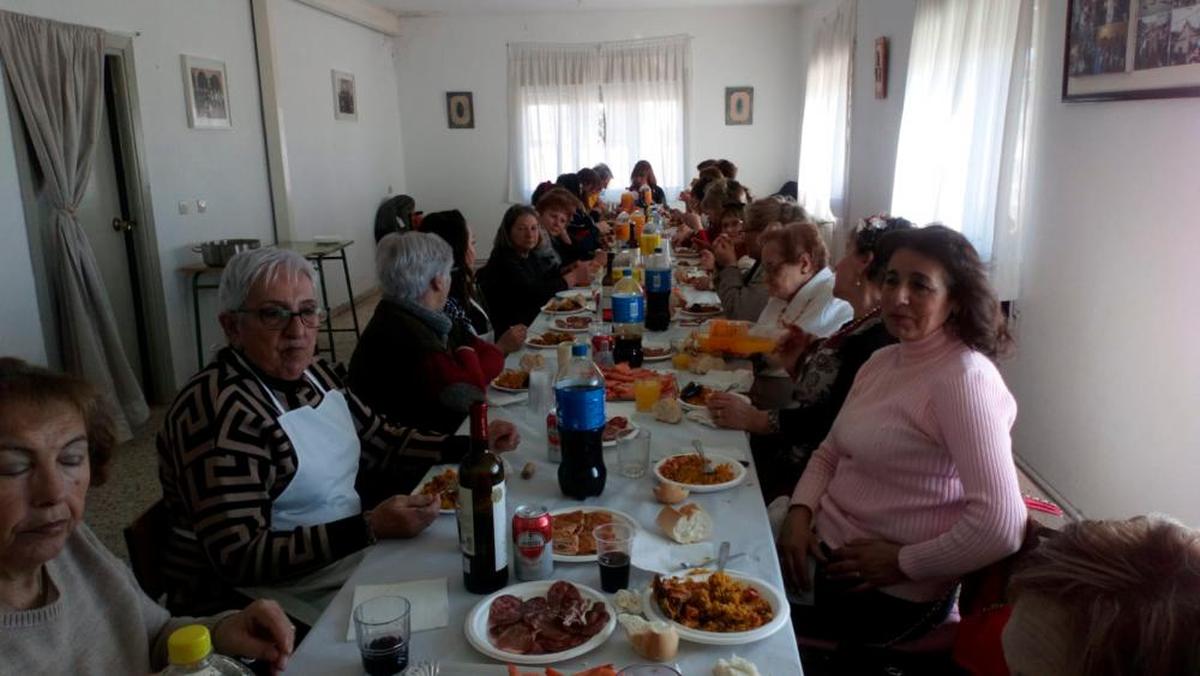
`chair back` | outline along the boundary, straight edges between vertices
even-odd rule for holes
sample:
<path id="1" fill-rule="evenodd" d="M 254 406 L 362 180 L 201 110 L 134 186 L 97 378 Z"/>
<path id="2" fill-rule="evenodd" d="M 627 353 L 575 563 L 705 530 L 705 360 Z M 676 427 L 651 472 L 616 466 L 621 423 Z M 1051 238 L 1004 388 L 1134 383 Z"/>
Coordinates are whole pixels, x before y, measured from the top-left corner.
<path id="1" fill-rule="evenodd" d="M 163 572 L 164 548 L 169 528 L 168 514 L 163 500 L 159 499 L 123 531 L 132 570 L 137 581 L 147 596 L 157 601 L 166 593 L 166 587 Z"/>

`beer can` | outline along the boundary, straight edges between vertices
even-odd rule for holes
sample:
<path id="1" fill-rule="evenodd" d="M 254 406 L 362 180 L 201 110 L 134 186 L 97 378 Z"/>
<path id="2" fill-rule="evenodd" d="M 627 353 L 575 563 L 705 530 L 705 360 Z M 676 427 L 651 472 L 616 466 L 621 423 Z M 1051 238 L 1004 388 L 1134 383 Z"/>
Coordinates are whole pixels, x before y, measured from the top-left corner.
<path id="1" fill-rule="evenodd" d="M 552 409 L 547 415 L 546 419 L 547 431 L 547 440 L 548 460 L 553 463 L 561 463 L 562 457 L 557 415 L 556 409 Z"/>
<path id="2" fill-rule="evenodd" d="M 514 512 L 512 527 L 514 546 L 514 560 L 517 579 L 524 581 L 549 579 L 553 572 L 553 541 L 552 518 L 545 506 L 531 505 L 519 505 Z"/>

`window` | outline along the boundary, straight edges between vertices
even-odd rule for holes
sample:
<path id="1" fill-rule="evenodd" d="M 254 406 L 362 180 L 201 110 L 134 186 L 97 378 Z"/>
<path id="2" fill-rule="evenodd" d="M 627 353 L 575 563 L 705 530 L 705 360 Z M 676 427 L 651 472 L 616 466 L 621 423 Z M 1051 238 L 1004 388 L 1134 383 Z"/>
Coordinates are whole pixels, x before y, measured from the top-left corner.
<path id="1" fill-rule="evenodd" d="M 670 194 L 681 188 L 684 181 L 687 95 L 690 72 L 690 40 L 683 37 L 583 45 L 509 45 L 510 135 L 509 200 L 525 203 L 538 183 L 605 161 L 615 173 L 612 188 L 622 188 L 635 162 L 644 158 L 653 166 L 659 185 Z"/>
<path id="2" fill-rule="evenodd" d="M 1003 299 L 1015 298 L 1017 284 L 1020 195 L 1023 185 L 1025 146 L 1029 121 L 1033 0 L 919 0 L 914 26 L 894 177 L 891 212 L 919 223 L 939 222 L 963 232 L 991 268 L 994 282 Z"/>
<path id="3" fill-rule="evenodd" d="M 798 178 L 798 200 L 812 216 L 823 220 L 832 221 L 843 219 L 846 185 L 847 151 L 850 131 L 849 126 L 856 6 L 853 0 L 843 2 L 823 20 L 817 30 L 809 57 L 801 138 Z"/>

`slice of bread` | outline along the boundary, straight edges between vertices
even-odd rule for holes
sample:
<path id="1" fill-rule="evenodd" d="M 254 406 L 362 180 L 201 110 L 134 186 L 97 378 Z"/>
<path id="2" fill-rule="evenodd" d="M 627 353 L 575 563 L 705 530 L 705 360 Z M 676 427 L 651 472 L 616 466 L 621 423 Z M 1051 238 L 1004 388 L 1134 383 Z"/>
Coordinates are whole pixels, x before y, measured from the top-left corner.
<path id="1" fill-rule="evenodd" d="M 689 544 L 699 542 L 711 537 L 713 530 L 713 523 L 711 517 L 697 503 L 687 503 L 677 509 L 668 505 L 661 510 L 656 518 L 656 524 L 673 540 L 682 544 Z"/>

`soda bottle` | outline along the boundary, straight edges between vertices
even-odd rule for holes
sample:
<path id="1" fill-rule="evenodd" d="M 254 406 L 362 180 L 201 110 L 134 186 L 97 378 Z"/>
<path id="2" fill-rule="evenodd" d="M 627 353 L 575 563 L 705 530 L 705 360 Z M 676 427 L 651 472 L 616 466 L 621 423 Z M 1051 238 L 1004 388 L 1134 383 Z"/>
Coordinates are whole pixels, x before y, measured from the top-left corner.
<path id="1" fill-rule="evenodd" d="M 670 301 L 672 282 L 672 272 L 669 259 L 660 247 L 655 249 L 654 253 L 648 260 L 646 267 L 646 313 L 645 326 L 648 331 L 665 331 L 669 328 L 671 319 L 670 306 Z"/>
<path id="2" fill-rule="evenodd" d="M 607 474 L 603 456 L 602 436 L 606 420 L 604 376 L 588 356 L 586 345 L 578 344 L 572 347 L 572 357 L 564 369 L 560 369 L 556 387 L 559 436 L 562 458 L 558 471 L 560 489 L 564 495 L 580 500 L 603 493 Z"/>
<path id="3" fill-rule="evenodd" d="M 625 268 L 621 279 L 614 287 L 612 296 L 613 314 L 613 332 L 615 339 L 613 358 L 616 363 L 627 363 L 632 367 L 640 367 L 643 361 L 642 342 L 642 332 L 645 319 L 645 300 L 642 289 L 634 277 L 630 268 Z"/>

